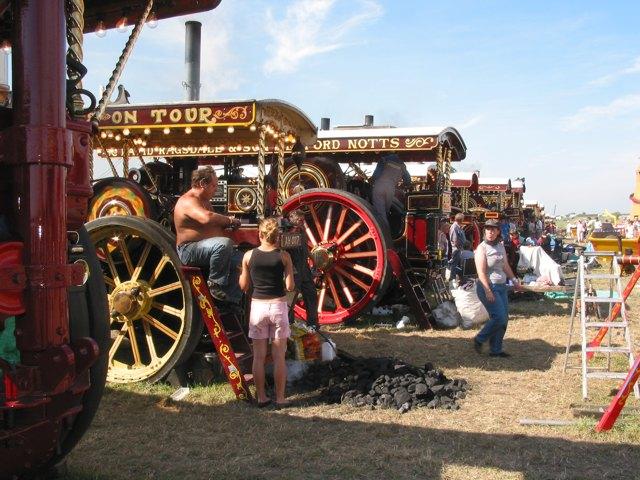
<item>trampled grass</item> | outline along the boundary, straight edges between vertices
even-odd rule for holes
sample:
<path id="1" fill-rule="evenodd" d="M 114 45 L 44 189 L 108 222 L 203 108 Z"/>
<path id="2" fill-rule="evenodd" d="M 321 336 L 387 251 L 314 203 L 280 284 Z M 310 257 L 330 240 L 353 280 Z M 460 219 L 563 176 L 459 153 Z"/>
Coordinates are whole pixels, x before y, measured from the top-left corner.
<path id="1" fill-rule="evenodd" d="M 165 385 L 109 386 L 92 427 L 69 459 L 69 479 L 260 479 L 287 478 L 332 479 L 397 478 L 452 479 L 505 479 L 640 478 L 640 425 L 639 402 L 631 397 L 627 404 L 631 413 L 620 417 L 613 431 L 597 435 L 593 430 L 597 417 L 573 417 L 572 407 L 607 405 L 614 382 L 596 381 L 590 383 L 590 402 L 582 402 L 579 370 L 562 372 L 571 304 L 543 299 L 512 303 L 512 316 L 504 346 L 514 357 L 507 360 L 476 355 L 471 346 L 474 330 L 422 331 L 415 329 L 376 328 L 365 326 L 335 329 L 331 334 L 340 348 L 354 355 L 395 356 L 418 365 L 431 361 L 449 376 L 466 378 L 473 387 L 458 411 L 418 409 L 402 415 L 393 410 L 368 410 L 338 405 L 319 405 L 300 400 L 294 407 L 280 411 L 259 409 L 235 401 L 227 384 L 195 388 L 183 402 L 166 401 L 172 389 Z M 575 425 L 559 427 L 519 425 L 522 418 L 577 420 Z M 640 339 L 640 294 L 636 293 L 629 303 L 633 334 Z M 578 364 L 578 350 L 574 347 L 571 360 Z"/>

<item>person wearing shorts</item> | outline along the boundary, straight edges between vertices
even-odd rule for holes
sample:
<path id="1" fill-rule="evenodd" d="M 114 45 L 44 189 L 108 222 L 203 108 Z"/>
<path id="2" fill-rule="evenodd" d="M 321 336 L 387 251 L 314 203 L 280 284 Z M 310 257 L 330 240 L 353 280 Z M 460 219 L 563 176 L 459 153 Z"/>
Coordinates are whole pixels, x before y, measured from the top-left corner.
<path id="1" fill-rule="evenodd" d="M 276 218 L 268 218 L 261 221 L 259 225 L 260 246 L 249 251 L 244 256 L 242 262 L 242 272 L 240 278 L 240 286 L 246 293 L 252 288 L 249 324 L 249 335 L 253 343 L 253 374 L 259 408 L 271 404 L 271 400 L 265 393 L 265 363 L 269 340 L 271 340 L 271 351 L 274 367 L 275 393 L 276 406 L 286 406 L 285 390 L 287 373 L 285 358 L 287 340 L 290 334 L 288 314 L 288 306 L 285 295 L 285 290 L 291 292 L 295 289 L 292 260 L 288 253 L 279 249 L 279 226 Z"/>

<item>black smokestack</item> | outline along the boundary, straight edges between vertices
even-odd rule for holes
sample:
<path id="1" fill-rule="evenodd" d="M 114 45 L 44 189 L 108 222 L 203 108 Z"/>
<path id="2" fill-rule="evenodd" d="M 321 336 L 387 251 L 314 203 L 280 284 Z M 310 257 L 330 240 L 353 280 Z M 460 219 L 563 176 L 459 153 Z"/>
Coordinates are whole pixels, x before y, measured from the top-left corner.
<path id="1" fill-rule="evenodd" d="M 372 127 L 374 123 L 374 116 L 372 115 L 365 115 L 365 117 L 364 126 L 368 127 Z"/>
<path id="2" fill-rule="evenodd" d="M 324 117 L 322 117 L 321 120 L 320 130 L 329 130 L 330 128 L 330 118 Z"/>
<path id="3" fill-rule="evenodd" d="M 184 85 L 186 89 L 186 101 L 196 101 L 200 99 L 200 75 L 201 53 L 201 30 L 202 24 L 197 21 L 187 21 L 185 24 L 185 56 L 186 80 Z"/>

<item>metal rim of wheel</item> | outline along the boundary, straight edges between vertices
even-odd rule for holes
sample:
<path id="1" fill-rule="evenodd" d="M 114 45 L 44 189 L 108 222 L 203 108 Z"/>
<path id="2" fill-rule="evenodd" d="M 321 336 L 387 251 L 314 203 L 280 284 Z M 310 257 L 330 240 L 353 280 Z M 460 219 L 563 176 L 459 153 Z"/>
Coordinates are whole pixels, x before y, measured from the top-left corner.
<path id="1" fill-rule="evenodd" d="M 312 189 L 289 198 L 283 207 L 284 215 L 299 207 L 306 213 L 305 228 L 312 266 L 320 273 L 317 279 L 319 324 L 336 324 L 355 317 L 383 295 L 389 279 L 387 264 L 387 242 L 383 236 L 381 228 L 370 207 L 356 196 L 339 190 L 325 189 Z M 296 315 L 306 320 L 306 310 L 298 303 L 294 308 Z"/>
<path id="2" fill-rule="evenodd" d="M 121 216 L 99 218 L 86 225 L 100 261 L 107 289 L 110 317 L 110 328 L 113 340 L 109 349 L 108 360 L 109 368 L 107 380 L 114 383 L 129 383 L 141 381 L 156 381 L 167 375 L 173 367 L 183 359 L 193 342 L 191 337 L 200 334 L 193 319 L 190 286 L 180 267 L 180 262 L 167 232 L 157 223 L 147 219 Z"/>

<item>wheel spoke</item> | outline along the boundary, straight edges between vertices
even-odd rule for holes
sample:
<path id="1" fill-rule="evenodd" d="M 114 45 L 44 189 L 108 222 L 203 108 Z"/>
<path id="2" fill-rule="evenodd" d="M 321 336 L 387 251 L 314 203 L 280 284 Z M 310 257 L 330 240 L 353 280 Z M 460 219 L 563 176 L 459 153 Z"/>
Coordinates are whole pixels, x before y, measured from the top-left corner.
<path id="1" fill-rule="evenodd" d="M 373 278 L 374 276 L 374 271 L 368 268 L 358 264 L 354 264 L 350 262 L 342 262 L 342 266 L 343 265 L 350 268 L 354 270 L 365 274 Z"/>
<path id="2" fill-rule="evenodd" d="M 352 304 L 354 303 L 354 300 L 350 290 L 346 284 L 343 277 L 337 271 L 336 274 L 339 283 L 345 296 L 351 305 Z"/>
<path id="3" fill-rule="evenodd" d="M 104 249 L 104 255 L 113 279 L 115 283 L 115 285 L 119 285 L 121 282 L 114 262 L 110 252 L 109 253 L 108 244 Z"/>
<path id="4" fill-rule="evenodd" d="M 127 269 L 127 272 L 131 278 L 134 269 L 132 262 L 126 243 L 123 238 L 119 236 L 117 241 L 118 247 L 121 251 L 121 253 Z"/>
<path id="5" fill-rule="evenodd" d="M 353 259 L 362 258 L 373 257 L 377 257 L 378 253 L 379 252 L 373 251 L 366 251 L 362 252 L 351 252 L 345 253 L 341 255 L 341 258 Z"/>
<path id="6" fill-rule="evenodd" d="M 336 227 L 335 236 L 337 237 L 341 232 L 343 227 L 344 221 L 348 212 L 348 209 L 343 206 L 342 206 L 338 221 Z"/>
<path id="7" fill-rule="evenodd" d="M 308 240 L 311 242 L 311 246 L 313 247 L 317 246 L 318 243 L 315 238 L 312 231 L 311 230 L 306 221 L 305 222 L 305 231 L 307 235 Z"/>
<path id="8" fill-rule="evenodd" d="M 148 257 L 149 253 L 151 249 L 151 244 L 147 242 L 139 259 L 131 277 L 132 282 L 137 280 Z"/>
<path id="9" fill-rule="evenodd" d="M 326 278 L 330 288 L 332 295 L 333 298 L 336 305 L 336 308 L 341 309 L 345 308 L 341 304 L 335 284 L 330 275 L 331 274 L 327 274 Z"/>
<path id="10" fill-rule="evenodd" d="M 146 322 L 142 322 L 146 340 L 150 356 L 152 362 L 158 360 L 158 356 L 155 347 L 151 330 L 149 324 Z"/>
<path id="11" fill-rule="evenodd" d="M 177 290 L 182 288 L 182 285 L 180 281 L 176 281 L 176 282 L 152 289 L 147 292 L 149 297 L 154 297 L 172 291 Z"/>
<path id="12" fill-rule="evenodd" d="M 170 259 L 168 255 L 164 254 L 158 263 L 148 283 L 152 286 L 157 280 L 159 276 L 164 268 L 170 261 Z"/>
<path id="13" fill-rule="evenodd" d="M 321 313 L 324 302 L 325 297 L 327 288 L 325 283 L 323 283 L 323 285 L 320 291 L 318 299 L 318 305 L 317 309 L 318 313 Z"/>
<path id="14" fill-rule="evenodd" d="M 134 366 L 142 366 L 142 364 L 140 352 L 134 326 L 133 325 L 131 320 L 127 320 L 128 325 L 129 323 L 128 334 L 129 338 L 132 352 L 134 360 Z"/>
<path id="15" fill-rule="evenodd" d="M 344 249 L 345 253 L 354 248 L 362 243 L 367 240 L 372 239 L 371 234 L 368 232 L 363 235 L 354 241 L 349 244 L 345 245 Z"/>
<path id="16" fill-rule="evenodd" d="M 178 337 L 178 333 L 173 330 L 162 323 L 151 315 L 146 314 L 142 317 L 144 321 L 146 321 L 152 326 L 159 330 L 163 333 L 171 338 L 175 341 Z"/>
<path id="17" fill-rule="evenodd" d="M 309 209 L 311 213 L 318 235 L 321 235 L 322 231 L 322 228 L 319 220 L 317 214 L 313 205 L 310 205 Z"/>
<path id="18" fill-rule="evenodd" d="M 347 238 L 358 228 L 362 225 L 363 221 L 362 218 L 355 223 L 343 234 L 340 237 L 335 243 L 340 244 Z"/>
<path id="19" fill-rule="evenodd" d="M 361 288 L 366 291 L 369 289 L 369 285 L 366 284 L 359 279 L 342 268 L 337 265 L 333 268 L 345 278 L 351 282 L 352 282 L 357 285 Z"/>
<path id="20" fill-rule="evenodd" d="M 323 242 L 327 242 L 328 240 L 331 224 L 333 212 L 334 205 L 333 203 L 329 204 L 329 205 L 326 217 L 323 234 Z"/>
<path id="21" fill-rule="evenodd" d="M 109 350 L 108 357 L 109 365 L 112 362 L 116 352 L 124 338 L 129 326 L 126 322 L 118 333 L 118 335 L 111 346 Z"/>
<path id="22" fill-rule="evenodd" d="M 169 305 L 157 303 L 158 302 L 153 302 L 151 307 L 166 313 L 172 315 L 181 319 L 184 317 L 184 309 L 178 309 Z"/>
<path id="23" fill-rule="evenodd" d="M 103 275 L 103 278 L 106 285 L 110 287 L 115 288 L 116 284 L 112 278 L 107 276 L 108 275 Z"/>

